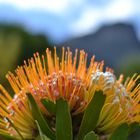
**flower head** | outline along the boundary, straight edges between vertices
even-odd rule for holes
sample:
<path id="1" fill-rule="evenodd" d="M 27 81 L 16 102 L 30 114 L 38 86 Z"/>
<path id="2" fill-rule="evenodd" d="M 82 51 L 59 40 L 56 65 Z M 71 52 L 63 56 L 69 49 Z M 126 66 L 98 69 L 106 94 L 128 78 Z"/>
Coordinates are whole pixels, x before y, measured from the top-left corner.
<path id="1" fill-rule="evenodd" d="M 60 61 L 56 53 L 56 48 L 54 48 L 54 57 L 52 58 L 51 52 L 48 48 L 46 51 L 46 55 L 47 59 L 46 60 L 44 56 L 42 56 L 42 61 L 38 53 L 34 54 L 34 58 L 29 59 L 28 61 L 28 65 L 26 61 L 24 65 L 25 66 L 18 67 L 16 71 L 16 76 L 9 72 L 7 75 L 7 78 L 9 81 L 16 94 L 21 94 L 26 96 L 25 93 L 30 93 L 33 95 L 40 106 L 43 110 L 43 106 L 40 102 L 41 99 L 45 98 L 55 103 L 57 99 L 62 98 L 63 98 L 69 102 L 70 107 L 72 111 L 76 114 L 83 111 L 85 107 L 88 102 L 88 95 L 87 93 L 91 83 L 91 74 L 97 70 L 95 69 L 102 69 L 103 65 L 103 62 L 100 63 L 94 62 L 94 56 L 92 57 L 90 65 L 88 69 L 86 67 L 87 59 L 87 55 L 82 49 L 80 52 L 79 63 L 77 68 L 77 57 L 78 53 L 76 49 L 74 57 L 73 59 L 72 53 L 69 48 L 65 53 L 63 47 L 62 51 L 62 55 L 61 62 L 58 61 Z M 47 62 L 47 67 L 46 65 Z M 47 113 L 49 112 L 44 112 Z"/>
<path id="2" fill-rule="evenodd" d="M 31 113 L 31 111 L 28 104 L 27 99 L 26 97 L 21 94 L 15 95 L 13 99 L 12 98 L 6 90 L 1 86 L 0 87 L 2 94 L 0 94 L 0 134 L 5 134 L 9 135 L 14 136 L 17 138 L 21 138 L 22 137 L 27 138 L 29 139 L 34 137 L 34 132 L 32 132 L 36 130 L 36 128 L 35 123 Z"/>
<path id="3" fill-rule="evenodd" d="M 71 111 L 75 114 L 82 112 L 85 108 L 88 102 L 89 98 L 88 99 L 89 94 L 87 94 L 89 88 L 91 83 L 91 73 L 97 69 L 102 69 L 103 63 L 94 62 L 94 56 L 92 57 L 90 65 L 88 69 L 86 67 L 87 58 L 87 54 L 82 50 L 80 52 L 79 63 L 77 68 L 77 60 L 78 50 L 75 50 L 74 58 L 72 57 L 72 53 L 69 48 L 65 53 L 63 47 L 62 54 L 61 63 L 58 57 L 56 52 L 56 48 L 54 48 L 54 57 L 52 58 L 51 52 L 48 48 L 46 51 L 46 55 L 47 59 L 42 55 L 42 60 L 38 53 L 35 53 L 33 58 L 29 59 L 28 62 L 24 61 L 24 66 L 21 66 L 16 69 L 16 75 L 9 72 L 6 76 L 13 89 L 15 93 L 13 99 L 6 90 L 1 86 L 0 103 L 1 104 L 0 111 L 0 133 L 8 133 L 17 137 L 21 135 L 26 138 L 32 138 L 34 135 L 34 131 L 36 130 L 36 126 L 29 106 L 27 97 L 25 93 L 31 93 L 34 97 L 39 106 L 44 114 L 51 115 L 44 107 L 40 101 L 45 98 L 55 103 L 57 99 L 62 98 L 68 101 Z"/>
<path id="4" fill-rule="evenodd" d="M 96 129 L 98 133 L 104 133 L 109 134 L 113 132 L 119 125 L 123 123 L 127 123 L 140 122 L 140 110 L 139 112 L 140 104 L 139 105 L 140 97 L 140 84 L 136 87 L 136 82 L 140 77 L 135 75 L 131 79 L 127 79 L 124 83 L 122 74 L 117 81 L 112 69 L 106 68 L 106 72 L 103 72 L 103 62 L 94 62 L 94 55 L 91 59 L 89 67 L 87 69 L 87 54 L 82 50 L 80 51 L 79 60 L 78 57 L 78 50 L 74 50 L 76 51 L 73 57 L 69 47 L 66 52 L 62 47 L 62 56 L 60 59 L 57 55 L 56 49 L 55 47 L 53 56 L 48 48 L 46 51 L 46 58 L 42 54 L 42 58 L 38 53 L 35 53 L 33 58 L 29 59 L 28 62 L 25 61 L 23 66 L 17 67 L 15 75 L 10 72 L 6 76 L 12 87 L 15 93 L 13 99 L 6 90 L 0 85 L 1 92 L 0 97 L 0 133 L 9 134 L 15 136 L 16 138 L 21 137 L 29 139 L 34 137 L 37 135 L 35 133 L 37 129 L 32 113 L 26 93 L 31 93 L 38 104 L 40 108 L 44 115 L 48 116 L 52 115 L 43 105 L 41 102 L 42 99 L 47 99 L 55 104 L 58 99 L 62 98 L 68 102 L 72 116 L 83 112 L 86 108 L 90 102 L 93 97 L 95 92 L 101 90 L 106 95 L 106 99 L 100 114 Z"/>
<path id="5" fill-rule="evenodd" d="M 140 77 L 140 75 L 137 76 L 136 74 L 131 78 L 127 78 L 127 79 L 124 83 L 123 80 L 123 75 L 121 75 L 117 81 L 116 77 L 112 73 L 108 72 L 100 72 L 98 71 L 92 75 L 92 88 L 93 92 L 97 91 L 98 90 L 102 90 L 106 96 L 106 100 L 104 105 L 101 111 L 98 122 L 97 127 L 97 131 L 100 133 L 104 133 L 108 134 L 113 132 L 118 126 L 124 123 L 126 123 L 130 124 L 136 122 L 140 123 L 140 109 L 139 111 L 140 103 L 139 105 L 140 97 L 140 84 L 136 86 L 136 83 L 137 81 Z"/>

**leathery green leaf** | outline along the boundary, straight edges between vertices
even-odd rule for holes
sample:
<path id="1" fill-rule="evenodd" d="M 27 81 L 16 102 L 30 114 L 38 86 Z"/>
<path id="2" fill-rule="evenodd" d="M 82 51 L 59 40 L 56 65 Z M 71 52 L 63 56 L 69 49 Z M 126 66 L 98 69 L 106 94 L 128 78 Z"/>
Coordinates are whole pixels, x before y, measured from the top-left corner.
<path id="1" fill-rule="evenodd" d="M 36 102 L 34 98 L 31 94 L 27 94 L 28 98 L 30 102 L 31 107 L 33 116 L 36 121 L 37 119 L 38 125 L 39 123 L 40 128 L 45 135 L 50 138 L 52 139 L 50 140 L 55 140 L 55 136 L 53 132 L 49 126 L 48 126 L 47 122 L 44 118 Z"/>
<path id="2" fill-rule="evenodd" d="M 39 132 L 39 137 L 35 140 L 51 140 L 46 136 L 44 135 L 37 121 L 36 122 Z"/>
<path id="3" fill-rule="evenodd" d="M 125 124 L 120 125 L 109 138 L 109 140 L 126 140 L 128 136 L 129 128 L 128 124 L 124 123 Z"/>
<path id="4" fill-rule="evenodd" d="M 105 94 L 104 96 L 102 91 L 96 91 L 91 101 L 87 107 L 84 113 L 84 114 L 80 128 L 78 135 L 77 140 L 82 140 L 87 133 L 94 130 L 96 126 L 100 113 L 101 110 L 104 104 L 106 98 Z"/>
<path id="5" fill-rule="evenodd" d="M 56 112 L 56 104 L 55 104 L 52 102 L 46 99 L 42 99 L 41 101 L 45 108 L 51 113 L 55 114 Z"/>
<path id="6" fill-rule="evenodd" d="M 99 140 L 99 137 L 92 131 L 90 132 L 89 133 L 85 135 L 84 140 Z"/>
<path id="7" fill-rule="evenodd" d="M 73 139 L 72 128 L 72 122 L 71 118 L 70 111 L 69 107 L 68 102 L 62 99 L 59 99 L 56 103 L 56 140 L 71 140 Z"/>
<path id="8" fill-rule="evenodd" d="M 129 133 L 128 131 L 129 135 L 133 133 L 135 131 L 140 127 L 139 123 L 135 122 L 129 125 Z"/>
<path id="9" fill-rule="evenodd" d="M 0 134 L 0 140 L 18 140 L 16 138 L 11 136 L 7 134 Z"/>

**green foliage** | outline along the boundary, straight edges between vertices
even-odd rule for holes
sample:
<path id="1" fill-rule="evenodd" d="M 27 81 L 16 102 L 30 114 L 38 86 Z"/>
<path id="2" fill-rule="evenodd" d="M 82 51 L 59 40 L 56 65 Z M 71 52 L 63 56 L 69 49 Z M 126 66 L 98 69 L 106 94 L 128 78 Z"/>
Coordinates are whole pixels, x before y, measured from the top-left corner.
<path id="1" fill-rule="evenodd" d="M 37 121 L 36 122 L 39 132 L 39 136 L 35 139 L 38 140 L 51 140 L 45 135 L 44 135 Z"/>
<path id="2" fill-rule="evenodd" d="M 109 140 L 127 140 L 129 135 L 135 131 L 137 131 L 135 130 L 139 128 L 139 124 L 138 123 L 134 123 L 129 125 L 125 123 L 121 125 L 120 125 L 108 139 Z"/>
<path id="3" fill-rule="evenodd" d="M 133 123 L 129 125 L 129 129 L 128 133 L 129 135 L 136 131 L 139 127 L 139 125 L 136 121 L 135 123 Z"/>
<path id="4" fill-rule="evenodd" d="M 70 112 L 69 106 L 66 100 L 65 102 L 63 99 L 59 99 L 56 103 L 56 140 L 70 140 L 74 139 L 71 137 L 73 137 L 72 132 L 72 122 Z"/>
<path id="5" fill-rule="evenodd" d="M 49 110 L 49 113 L 55 114 L 56 112 L 56 104 L 55 104 L 49 100 L 45 99 L 44 99 L 41 101 L 44 106 L 47 110 L 48 112 Z"/>
<path id="6" fill-rule="evenodd" d="M 125 75 L 125 77 L 129 77 L 133 75 L 135 73 L 136 73 L 140 74 L 140 60 L 139 62 L 140 58 L 140 54 L 133 54 L 129 56 L 122 61 L 120 63 L 119 71 Z"/>
<path id="7" fill-rule="evenodd" d="M 102 91 L 97 91 L 89 104 L 86 109 L 84 114 L 82 122 L 80 128 L 77 140 L 82 140 L 84 136 L 85 135 L 89 132 L 94 130 L 96 126 L 99 116 L 101 110 L 104 104 L 106 98 L 105 94 L 104 96 Z"/>
<path id="8" fill-rule="evenodd" d="M 108 140 L 127 140 L 129 129 L 129 128 L 128 124 L 125 123 L 123 124 L 117 128 L 114 132 L 110 137 Z"/>
<path id="9" fill-rule="evenodd" d="M 90 132 L 86 135 L 85 134 L 84 140 L 99 140 L 99 137 L 92 131 Z"/>
<path id="10" fill-rule="evenodd" d="M 72 117 L 68 103 L 68 102 L 63 99 L 56 100 L 56 104 L 49 102 L 48 101 L 46 106 L 46 99 L 42 100 L 43 106 L 44 104 L 47 110 L 51 110 L 51 109 L 55 112 L 53 112 L 56 119 L 53 129 L 53 131 L 51 125 L 48 124 L 48 118 L 44 116 L 41 112 L 39 107 L 31 93 L 28 93 L 27 96 L 29 100 L 29 106 L 31 110 L 36 124 L 36 129 L 37 127 L 38 131 L 34 137 L 36 137 L 35 140 L 76 140 L 74 139 L 81 140 L 127 140 L 128 136 L 132 133 L 138 128 L 139 128 L 139 124 L 138 123 L 134 123 L 129 125 L 125 123 L 121 125 L 109 136 L 109 135 L 104 137 L 104 135 L 102 134 L 95 134 L 95 130 L 96 126 L 100 113 L 101 110 L 106 98 L 102 91 L 97 91 L 99 92 L 96 92 L 91 101 L 87 107 L 82 118 L 82 121 L 80 121 L 80 128 L 78 128 L 78 131 L 76 135 L 78 137 L 73 136 L 73 132 L 74 126 L 72 128 Z M 3 140 L 19 140 L 11 136 L 4 134 L 0 134 L 0 138 Z M 54 106 L 55 104 L 55 110 L 50 107 L 49 103 Z M 14 126 L 12 122 L 10 122 L 10 123 L 17 132 L 18 134 L 18 131 Z M 18 139 L 23 140 L 25 139 L 19 133 L 20 138 Z"/>
<path id="11" fill-rule="evenodd" d="M 140 140 L 140 127 L 138 128 L 130 135 L 129 135 L 127 140 Z"/>
<path id="12" fill-rule="evenodd" d="M 6 75 L 8 71 L 13 71 L 16 67 L 18 65 L 22 65 L 24 60 L 27 60 L 33 56 L 33 53 L 38 52 L 42 54 L 45 52 L 46 48 L 49 48 L 51 51 L 53 47 L 52 46 L 47 39 L 45 35 L 41 34 L 34 35 L 26 31 L 26 30 L 19 26 L 15 25 L 10 25 L 0 24 L 0 83 L 7 83 L 7 80 L 5 80 L 5 75 Z"/>
<path id="13" fill-rule="evenodd" d="M 55 136 L 53 132 L 47 123 L 47 122 L 43 116 L 35 100 L 34 101 L 34 97 L 30 94 L 27 94 L 28 98 L 29 99 L 32 112 L 34 119 L 38 121 L 40 127 L 43 133 L 53 140 L 55 139 Z"/>
<path id="14" fill-rule="evenodd" d="M 54 127 L 55 127 L 55 131 L 53 131 L 50 127 L 47 122 L 47 118 L 43 116 L 38 106 L 35 101 L 33 96 L 31 94 L 27 94 L 28 98 L 30 102 L 30 106 L 32 111 L 33 116 L 36 121 L 37 126 L 39 133 L 35 140 L 71 140 L 75 139 L 75 136 L 73 136 L 73 129 L 76 129 L 72 127 L 72 118 L 69 107 L 68 102 L 63 99 L 56 100 L 56 104 L 55 104 L 45 99 L 42 100 L 42 102 L 45 107 L 49 112 L 53 113 L 54 116 L 56 116 L 56 121 Z M 95 130 L 96 126 L 99 116 L 101 110 L 106 98 L 102 91 L 98 91 L 97 93 L 96 91 L 91 101 L 87 107 L 84 113 L 79 130 L 78 135 L 76 139 L 79 140 L 102 140 L 101 136 L 97 134 L 95 134 Z M 109 139 L 107 136 L 104 140 L 127 140 L 127 137 L 136 130 L 139 126 L 139 124 L 135 123 L 129 125 L 125 123 L 121 125 L 110 135 Z M 11 140 L 13 139 L 8 139 Z"/>
<path id="15" fill-rule="evenodd" d="M 5 82 L 5 76 L 9 70 L 11 70 L 15 68 L 17 61 L 18 58 L 20 53 L 21 38 L 16 34 L 13 33 L 6 35 L 4 33 L 0 32 L 0 78 L 1 82 Z"/>
<path id="16" fill-rule="evenodd" d="M 7 134 L 0 134 L 0 140 L 18 140 L 16 138 L 11 136 Z"/>

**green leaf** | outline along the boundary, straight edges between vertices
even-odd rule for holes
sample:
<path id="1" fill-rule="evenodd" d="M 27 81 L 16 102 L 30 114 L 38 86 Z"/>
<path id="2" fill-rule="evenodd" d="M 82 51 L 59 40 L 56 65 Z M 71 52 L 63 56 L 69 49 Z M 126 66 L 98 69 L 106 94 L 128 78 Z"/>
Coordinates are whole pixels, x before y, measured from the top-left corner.
<path id="1" fill-rule="evenodd" d="M 43 137 L 39 136 L 36 138 L 34 139 L 36 140 L 52 140 L 50 139 L 45 135 L 41 136 Z M 44 139 L 42 139 L 42 138 L 43 138 Z"/>
<path id="2" fill-rule="evenodd" d="M 140 140 L 140 126 L 137 130 L 130 135 L 128 136 L 127 140 Z"/>
<path id="3" fill-rule="evenodd" d="M 45 136 L 41 130 L 41 129 L 37 121 L 36 122 L 39 132 L 39 136 L 38 140 L 51 140 L 46 136 Z"/>
<path id="4" fill-rule="evenodd" d="M 66 100 L 65 102 L 63 99 L 59 99 L 56 103 L 56 140 L 71 140 L 73 139 L 72 130 L 72 122 L 70 112 L 69 106 Z"/>
<path id="5" fill-rule="evenodd" d="M 140 125 L 138 124 L 140 123 L 135 122 L 129 125 L 129 130 L 128 134 L 130 135 L 131 134 L 135 131 L 137 130 L 135 129 L 138 129 Z"/>
<path id="6" fill-rule="evenodd" d="M 126 140 L 128 136 L 129 128 L 128 124 L 124 123 L 125 124 L 120 125 L 109 138 L 109 140 Z"/>
<path id="7" fill-rule="evenodd" d="M 56 112 L 56 104 L 55 104 L 49 100 L 45 99 L 44 99 L 40 101 L 42 102 L 42 103 L 45 107 L 50 113 L 55 114 Z"/>
<path id="8" fill-rule="evenodd" d="M 82 140 L 87 133 L 94 130 L 97 124 L 98 119 L 100 114 L 100 112 L 104 104 L 106 98 L 105 94 L 104 96 L 102 91 L 96 91 L 94 95 L 94 96 L 89 104 L 86 109 L 84 114 L 80 128 L 78 135 L 77 140 Z"/>
<path id="9" fill-rule="evenodd" d="M 7 134 L 0 134 L 0 140 L 18 140 L 16 138 L 11 136 Z"/>
<path id="10" fill-rule="evenodd" d="M 41 112 L 34 98 L 31 94 L 27 94 L 28 98 L 30 102 L 31 107 L 33 116 L 35 120 L 37 120 L 42 131 L 45 135 L 53 140 L 55 140 L 55 136 L 53 132 L 49 126 L 48 127 L 47 121 L 46 121 L 41 113 Z"/>
<path id="11" fill-rule="evenodd" d="M 99 140 L 99 137 L 92 131 L 90 132 L 89 133 L 85 135 L 84 140 Z"/>

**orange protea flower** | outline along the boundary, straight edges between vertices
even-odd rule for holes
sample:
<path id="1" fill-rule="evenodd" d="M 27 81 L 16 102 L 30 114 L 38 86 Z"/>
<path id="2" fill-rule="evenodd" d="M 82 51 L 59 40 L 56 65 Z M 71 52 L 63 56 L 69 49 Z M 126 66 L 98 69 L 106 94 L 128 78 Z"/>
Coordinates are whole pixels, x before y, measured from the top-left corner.
<path id="1" fill-rule="evenodd" d="M 24 138 L 28 138 L 29 139 L 34 138 L 35 134 L 34 136 L 36 130 L 36 126 L 33 118 L 31 113 L 31 109 L 30 109 L 26 98 L 21 94 L 15 95 L 13 99 L 12 98 L 6 90 L 1 86 L 0 87 L 2 94 L 0 94 L 0 134 L 5 134 L 9 135 L 14 136 L 19 139 L 24 136 Z"/>
<path id="2" fill-rule="evenodd" d="M 136 74 L 130 79 L 131 78 L 127 78 L 123 85 L 123 76 L 122 74 L 119 78 L 119 80 L 117 80 L 113 73 L 97 71 L 92 76 L 92 92 L 94 92 L 98 90 L 102 90 L 106 96 L 106 100 L 104 105 L 101 111 L 97 125 L 97 129 L 98 133 L 104 133 L 109 134 L 114 131 L 117 127 L 123 123 L 127 123 L 129 124 L 135 122 L 140 122 L 140 103 L 139 105 L 140 97 L 140 84 L 136 85 L 137 80 L 140 78 L 140 75 L 137 76 Z"/>
<path id="3" fill-rule="evenodd" d="M 40 106 L 43 110 L 43 106 L 40 102 L 41 99 L 45 98 L 55 103 L 57 99 L 62 98 L 63 98 L 68 101 L 71 109 L 74 114 L 76 114 L 82 112 L 89 101 L 90 100 L 89 95 L 87 93 L 91 83 L 91 74 L 97 70 L 99 68 L 102 72 L 103 66 L 103 62 L 100 63 L 94 62 L 94 56 L 92 57 L 90 65 L 88 69 L 86 67 L 87 59 L 87 55 L 82 49 L 80 52 L 80 56 L 79 61 L 78 68 L 76 68 L 77 62 L 77 55 L 78 51 L 76 49 L 74 58 L 72 61 L 72 53 L 69 48 L 66 52 L 65 54 L 64 49 L 63 47 L 62 51 L 62 55 L 61 62 L 59 62 L 59 59 L 56 52 L 56 48 L 54 48 L 54 58 L 52 58 L 51 53 L 52 52 L 48 49 L 46 50 L 47 62 L 47 66 L 44 65 L 46 65 L 45 58 L 46 57 L 42 56 L 42 61 L 38 53 L 34 54 L 34 58 L 29 59 L 28 61 L 28 65 L 25 61 L 25 65 L 17 68 L 16 72 L 16 76 L 9 72 L 6 76 L 10 83 L 15 93 L 19 95 L 20 94 L 27 96 L 26 95 L 25 93 L 30 93 L 33 95 Z M 49 115 L 47 111 L 45 113 Z"/>
<path id="4" fill-rule="evenodd" d="M 53 115 L 42 105 L 41 100 L 46 99 L 54 103 L 55 104 L 58 99 L 62 98 L 68 102 L 72 116 L 81 113 L 85 110 L 87 106 L 90 102 L 96 91 L 102 90 L 106 96 L 106 100 L 100 114 L 96 129 L 97 133 L 102 133 L 109 134 L 113 132 L 119 125 L 125 122 L 127 123 L 140 122 L 140 107 L 139 103 L 140 99 L 140 85 L 136 86 L 136 82 L 140 77 L 135 75 L 131 79 L 127 79 L 123 85 L 123 78 L 121 75 L 118 81 L 110 68 L 107 68 L 105 72 L 103 72 L 103 62 L 94 62 L 94 55 L 91 59 L 89 67 L 87 69 L 87 54 L 82 50 L 80 51 L 79 60 L 77 59 L 78 55 L 78 50 L 75 50 L 75 54 L 73 58 L 72 53 L 68 47 L 66 53 L 63 47 L 62 50 L 62 56 L 61 61 L 57 55 L 56 48 L 54 48 L 54 54 L 52 58 L 51 52 L 48 48 L 46 51 L 46 58 L 42 54 L 42 58 L 38 53 L 34 53 L 34 57 L 29 60 L 28 59 L 28 63 L 25 61 L 23 66 L 17 67 L 15 75 L 10 72 L 6 76 L 16 94 L 13 99 L 6 90 L 0 85 L 1 92 L 0 97 L 0 133 L 4 133 L 12 135 L 17 138 L 22 136 L 23 138 L 30 139 L 35 137 L 36 133 L 37 127 L 30 108 L 28 99 L 26 95 L 27 93 L 31 93 L 38 104 L 43 114 L 47 117 Z"/>
<path id="5" fill-rule="evenodd" d="M 68 101 L 70 107 L 73 114 L 77 114 L 83 111 L 92 96 L 87 93 L 91 83 L 91 73 L 97 69 L 102 70 L 103 62 L 100 63 L 94 62 L 94 55 L 91 59 L 91 62 L 89 68 L 86 68 L 87 55 L 82 49 L 80 52 L 79 64 L 76 69 L 77 61 L 78 50 L 75 51 L 75 55 L 72 61 L 72 53 L 69 48 L 65 53 L 63 47 L 62 51 L 62 55 L 61 62 L 59 62 L 59 59 L 56 53 L 56 48 L 54 48 L 54 58 L 52 58 L 50 49 L 46 49 L 47 63 L 47 67 L 46 65 L 45 58 L 46 57 L 42 56 L 42 61 L 38 53 L 34 54 L 34 58 L 31 58 L 28 62 L 24 61 L 24 66 L 18 67 L 15 72 L 16 72 L 16 77 L 10 71 L 6 76 L 10 83 L 15 93 L 15 95 L 13 99 L 5 89 L 0 85 L 1 92 L 0 97 L 0 133 L 8 133 L 17 137 L 21 135 L 26 138 L 32 138 L 36 130 L 36 126 L 33 119 L 26 95 L 26 93 L 30 93 L 33 95 L 45 115 L 50 115 L 48 111 L 44 108 L 40 100 L 44 98 L 49 100 L 55 103 L 57 99 L 62 98 Z M 14 128 L 13 126 L 11 123 L 14 123 Z"/>

